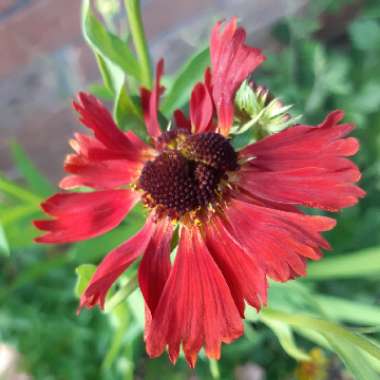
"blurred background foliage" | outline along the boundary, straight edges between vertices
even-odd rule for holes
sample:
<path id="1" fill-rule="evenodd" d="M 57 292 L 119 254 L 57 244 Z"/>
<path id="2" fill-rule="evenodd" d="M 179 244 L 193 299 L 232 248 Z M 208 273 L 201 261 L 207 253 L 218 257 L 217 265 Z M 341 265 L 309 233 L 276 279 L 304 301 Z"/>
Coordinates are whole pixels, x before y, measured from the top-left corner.
<path id="1" fill-rule="evenodd" d="M 104 236 L 69 246 L 36 246 L 32 240 L 37 233 L 30 221 L 40 216 L 39 205 L 42 199 L 53 192 L 55 187 L 40 173 L 17 143 L 12 146 L 13 162 L 25 179 L 23 183 L 15 183 L 0 175 L 0 340 L 16 348 L 22 354 L 21 369 L 36 379 L 169 379 L 243 379 L 294 380 L 352 379 L 375 380 L 380 378 L 380 350 L 378 344 L 380 328 L 380 105 L 380 5 L 379 0 L 353 1 L 333 1 L 321 0 L 310 4 L 300 15 L 285 19 L 274 26 L 272 50 L 266 52 L 268 60 L 254 76 L 255 82 L 266 86 L 286 104 L 293 104 L 292 114 L 302 114 L 302 122 L 319 123 L 328 111 L 338 108 L 346 110 L 346 120 L 357 123 L 355 134 L 361 141 L 361 151 L 355 158 L 363 173 L 362 186 L 369 194 L 360 204 L 337 215 L 338 226 L 327 235 L 335 250 L 320 262 L 311 264 L 307 278 L 284 284 L 271 284 L 269 307 L 258 315 L 251 309 L 247 310 L 246 335 L 237 341 L 224 347 L 221 362 L 208 362 L 202 354 L 195 372 L 189 370 L 182 358 L 175 367 L 170 365 L 166 356 L 152 361 L 146 357 L 143 340 L 143 307 L 140 294 L 134 290 L 133 268 L 121 279 L 119 289 L 110 297 L 105 315 L 96 310 L 86 311 L 76 316 L 79 295 L 102 256 L 136 231 L 143 222 L 142 210 L 138 209 L 117 229 Z M 93 93 L 113 103 L 114 116 L 121 128 L 133 129 L 140 134 L 142 124 L 141 111 L 133 95 L 144 78 L 127 44 L 128 36 L 117 37 L 106 30 L 112 30 L 112 14 L 119 9 L 103 8 L 103 23 L 93 15 L 86 0 L 83 7 L 83 29 L 85 38 L 94 51 L 104 82 L 89 88 Z M 162 109 L 162 118 L 168 117 L 176 106 L 184 106 L 194 82 L 200 78 L 208 61 L 208 49 L 198 52 L 176 75 L 164 78 L 167 90 Z"/>

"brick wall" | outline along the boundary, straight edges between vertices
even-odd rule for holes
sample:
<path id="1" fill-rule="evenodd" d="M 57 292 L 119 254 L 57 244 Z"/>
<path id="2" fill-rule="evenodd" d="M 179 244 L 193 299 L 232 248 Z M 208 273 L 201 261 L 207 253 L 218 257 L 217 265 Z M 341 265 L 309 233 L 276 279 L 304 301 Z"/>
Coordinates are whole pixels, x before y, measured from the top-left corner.
<path id="1" fill-rule="evenodd" d="M 10 140 L 14 139 L 22 145 L 41 169 L 54 181 L 62 175 L 62 161 L 69 148 L 65 142 L 78 126 L 69 105 L 70 100 L 75 92 L 98 78 L 97 68 L 90 51 L 83 42 L 80 29 L 80 0 L 0 0 L 0 113 L 1 117 L 0 130 L 0 169 L 16 179 L 17 173 L 12 166 L 9 156 L 8 145 Z M 247 28 L 256 44 L 265 45 L 267 27 L 277 19 L 295 11 L 308 0 L 178 0 L 145 0 L 143 4 L 143 15 L 154 58 L 165 56 L 168 71 L 174 71 L 183 61 L 207 36 L 213 21 L 222 17 L 239 16 Z"/>

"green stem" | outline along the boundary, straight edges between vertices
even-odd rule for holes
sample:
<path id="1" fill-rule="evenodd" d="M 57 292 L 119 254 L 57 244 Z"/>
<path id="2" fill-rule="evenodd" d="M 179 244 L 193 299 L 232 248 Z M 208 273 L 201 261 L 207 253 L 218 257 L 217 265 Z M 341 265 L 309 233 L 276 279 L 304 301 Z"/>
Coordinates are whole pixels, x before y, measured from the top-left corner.
<path id="1" fill-rule="evenodd" d="M 112 312 L 115 308 L 117 306 L 127 298 L 137 287 L 138 286 L 137 275 L 135 275 L 131 278 L 130 278 L 128 282 L 122 287 L 108 300 L 107 301 L 105 308 L 105 312 L 108 313 Z"/>
<path id="2" fill-rule="evenodd" d="M 141 78 L 142 84 L 150 90 L 152 86 L 152 75 L 150 59 L 148 47 L 143 25 L 141 14 L 140 0 L 125 0 L 125 5 L 127 12 L 130 29 L 132 36 L 137 55 L 140 62 Z"/>

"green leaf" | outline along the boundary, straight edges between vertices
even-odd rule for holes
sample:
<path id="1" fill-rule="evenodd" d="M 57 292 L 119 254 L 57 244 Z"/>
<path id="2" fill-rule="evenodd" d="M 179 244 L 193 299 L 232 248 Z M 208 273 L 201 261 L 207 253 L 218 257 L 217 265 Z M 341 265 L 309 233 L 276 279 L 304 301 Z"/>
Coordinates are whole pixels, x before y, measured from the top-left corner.
<path id="1" fill-rule="evenodd" d="M 118 93 L 123 85 L 125 80 L 125 75 L 122 69 L 113 63 L 108 59 L 100 54 L 95 52 L 95 55 L 98 65 L 104 84 L 108 91 L 114 95 Z"/>
<path id="2" fill-rule="evenodd" d="M 127 89 L 126 76 L 120 68 L 114 64 L 108 59 L 99 54 L 95 53 L 98 64 L 104 83 L 105 87 L 111 95 L 111 100 L 114 99 L 113 116 L 120 129 L 127 130 L 132 130 L 141 137 L 144 137 L 145 127 L 143 121 L 143 117 L 141 109 L 136 103 L 134 99 L 127 93 Z"/>
<path id="3" fill-rule="evenodd" d="M 125 72 L 139 80 L 140 78 L 140 72 L 138 63 L 132 52 L 127 44 L 117 36 L 109 32 L 97 19 L 91 10 L 89 0 L 83 0 L 82 9 L 82 23 L 83 35 L 88 43 L 95 52 L 110 60 Z"/>
<path id="4" fill-rule="evenodd" d="M 375 247 L 371 248 L 365 249 L 354 253 L 341 255 L 334 258 L 330 258 L 317 262 L 310 263 L 307 278 L 314 280 L 321 280 L 341 278 L 358 278 L 376 276 L 380 275 L 380 247 Z"/>
<path id="5" fill-rule="evenodd" d="M 7 240 L 4 229 L 3 228 L 1 224 L 0 227 L 0 255 L 10 256 L 10 251 L 9 244 Z"/>
<path id="6" fill-rule="evenodd" d="M 333 323 L 303 315 L 289 314 L 267 309 L 262 313 L 271 320 L 278 321 L 292 326 L 300 333 L 308 339 L 315 342 L 320 345 L 337 353 L 348 368 L 357 380 L 374 380 L 378 378 L 378 374 L 376 374 L 374 364 L 379 363 L 380 348 L 369 340 L 342 327 Z M 267 313 L 269 311 L 269 317 Z"/>
<path id="7" fill-rule="evenodd" d="M 128 94 L 126 84 L 124 84 L 117 90 L 114 108 L 114 117 L 119 127 L 124 130 L 131 130 L 140 136 L 140 135 L 144 135 L 145 127 L 143 120 L 143 117 L 141 109 Z"/>
<path id="8" fill-rule="evenodd" d="M 322 317 L 327 317 L 317 301 L 315 296 L 308 287 L 303 284 L 299 281 L 290 281 L 286 283 L 279 283 L 274 281 L 270 281 L 269 291 L 268 294 L 269 304 L 275 309 L 277 309 L 291 313 L 302 311 L 318 315 Z M 250 313 L 251 308 L 246 311 Z"/>
<path id="9" fill-rule="evenodd" d="M 315 299 L 324 310 L 327 316 L 336 320 L 354 323 L 362 325 L 379 326 L 380 324 L 380 306 L 369 305 L 367 304 L 350 301 L 337 297 L 330 296 L 314 295 Z"/>
<path id="10" fill-rule="evenodd" d="M 14 251 L 19 250 L 23 248 L 30 248 L 36 245 L 35 244 L 34 240 L 37 236 L 41 234 L 32 223 L 32 217 L 34 214 L 17 221 L 17 223 L 11 223 L 5 226 L 4 227 L 11 250 Z"/>
<path id="11" fill-rule="evenodd" d="M 380 360 L 380 347 L 360 334 L 354 333 L 344 327 L 332 322 L 300 314 L 291 314 L 267 308 L 261 312 L 264 317 L 267 318 L 280 321 L 294 327 L 307 328 L 318 332 L 322 334 L 330 334 L 334 335 L 335 339 L 339 339 L 344 340 L 366 352 L 377 360 Z"/>
<path id="12" fill-rule="evenodd" d="M 18 143 L 12 142 L 10 148 L 11 146 L 11 151 L 12 157 L 17 167 L 25 179 L 31 190 L 37 194 L 45 197 L 51 194 L 54 190 L 51 184 L 40 172 L 31 161 L 31 160 L 26 153 Z"/>
<path id="13" fill-rule="evenodd" d="M 134 100 L 128 95 L 126 86 L 122 86 L 120 90 L 116 97 L 114 107 L 114 118 L 116 122 L 120 129 L 124 131 L 131 131 L 133 132 L 144 141 L 148 143 L 148 138 L 142 114 L 140 108 L 136 106 Z"/>
<path id="14" fill-rule="evenodd" d="M 313 330 L 297 327 L 295 327 L 294 330 L 298 335 L 300 335 L 311 342 L 312 342 L 320 347 L 327 349 L 332 350 L 332 349 L 325 337 L 321 334 Z"/>
<path id="15" fill-rule="evenodd" d="M 301 361 L 306 361 L 310 360 L 310 356 L 306 352 L 299 348 L 296 345 L 292 331 L 288 325 L 280 321 L 268 319 L 264 317 L 261 317 L 261 321 L 269 327 L 277 337 L 282 347 L 287 354 L 292 357 L 296 360 Z"/>
<path id="16" fill-rule="evenodd" d="M 202 79 L 205 70 L 209 64 L 210 59 L 209 56 L 209 49 L 205 48 L 191 58 L 178 72 L 171 87 L 168 91 L 162 104 L 161 111 L 169 119 L 176 108 L 181 108 L 185 102 L 189 99 L 193 86 Z"/>
<path id="17" fill-rule="evenodd" d="M 34 214 L 39 211 L 39 206 L 34 204 L 30 205 L 29 204 L 25 205 L 12 206 L 11 207 L 1 208 L 0 223 L 5 226 L 16 223 L 20 220 L 25 219 L 25 218 Z"/>
<path id="18" fill-rule="evenodd" d="M 377 380 L 379 376 L 372 367 L 370 363 L 360 350 L 348 343 L 343 340 L 337 339 L 333 334 L 325 333 L 323 335 L 327 340 L 333 351 L 335 351 L 352 374 L 356 380 Z"/>
<path id="19" fill-rule="evenodd" d="M 86 288 L 88 284 L 96 270 L 96 266 L 92 264 L 82 264 L 75 269 L 75 271 L 77 275 L 77 281 L 75 286 L 75 290 L 74 290 L 76 297 L 80 297 Z"/>
<path id="20" fill-rule="evenodd" d="M 99 98 L 105 101 L 113 101 L 114 96 L 112 92 L 110 92 L 108 88 L 104 85 L 103 84 L 93 83 L 95 84 L 91 84 L 88 88 L 88 91 L 98 98 Z"/>
<path id="21" fill-rule="evenodd" d="M 27 204 L 38 205 L 41 203 L 42 199 L 37 195 L 23 188 L 8 180 L 3 177 L 0 176 L 0 193 L 1 191 L 13 197 L 22 201 L 26 202 Z"/>

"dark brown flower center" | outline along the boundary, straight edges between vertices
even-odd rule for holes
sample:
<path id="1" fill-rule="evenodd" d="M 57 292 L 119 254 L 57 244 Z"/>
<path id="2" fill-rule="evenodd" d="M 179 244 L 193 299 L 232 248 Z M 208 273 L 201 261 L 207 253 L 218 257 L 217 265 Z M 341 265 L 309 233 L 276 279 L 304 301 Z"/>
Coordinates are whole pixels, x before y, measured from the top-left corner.
<path id="1" fill-rule="evenodd" d="M 140 176 L 138 186 L 145 191 L 145 201 L 151 207 L 160 207 L 166 210 L 173 216 L 180 216 L 187 212 L 215 203 L 222 190 L 222 181 L 228 179 L 227 172 L 237 170 L 237 155 L 228 140 L 216 133 L 203 133 L 195 135 L 184 133 L 175 134 L 171 132 L 171 136 L 163 136 L 162 141 L 164 141 L 161 153 L 152 161 L 146 163 Z"/>

